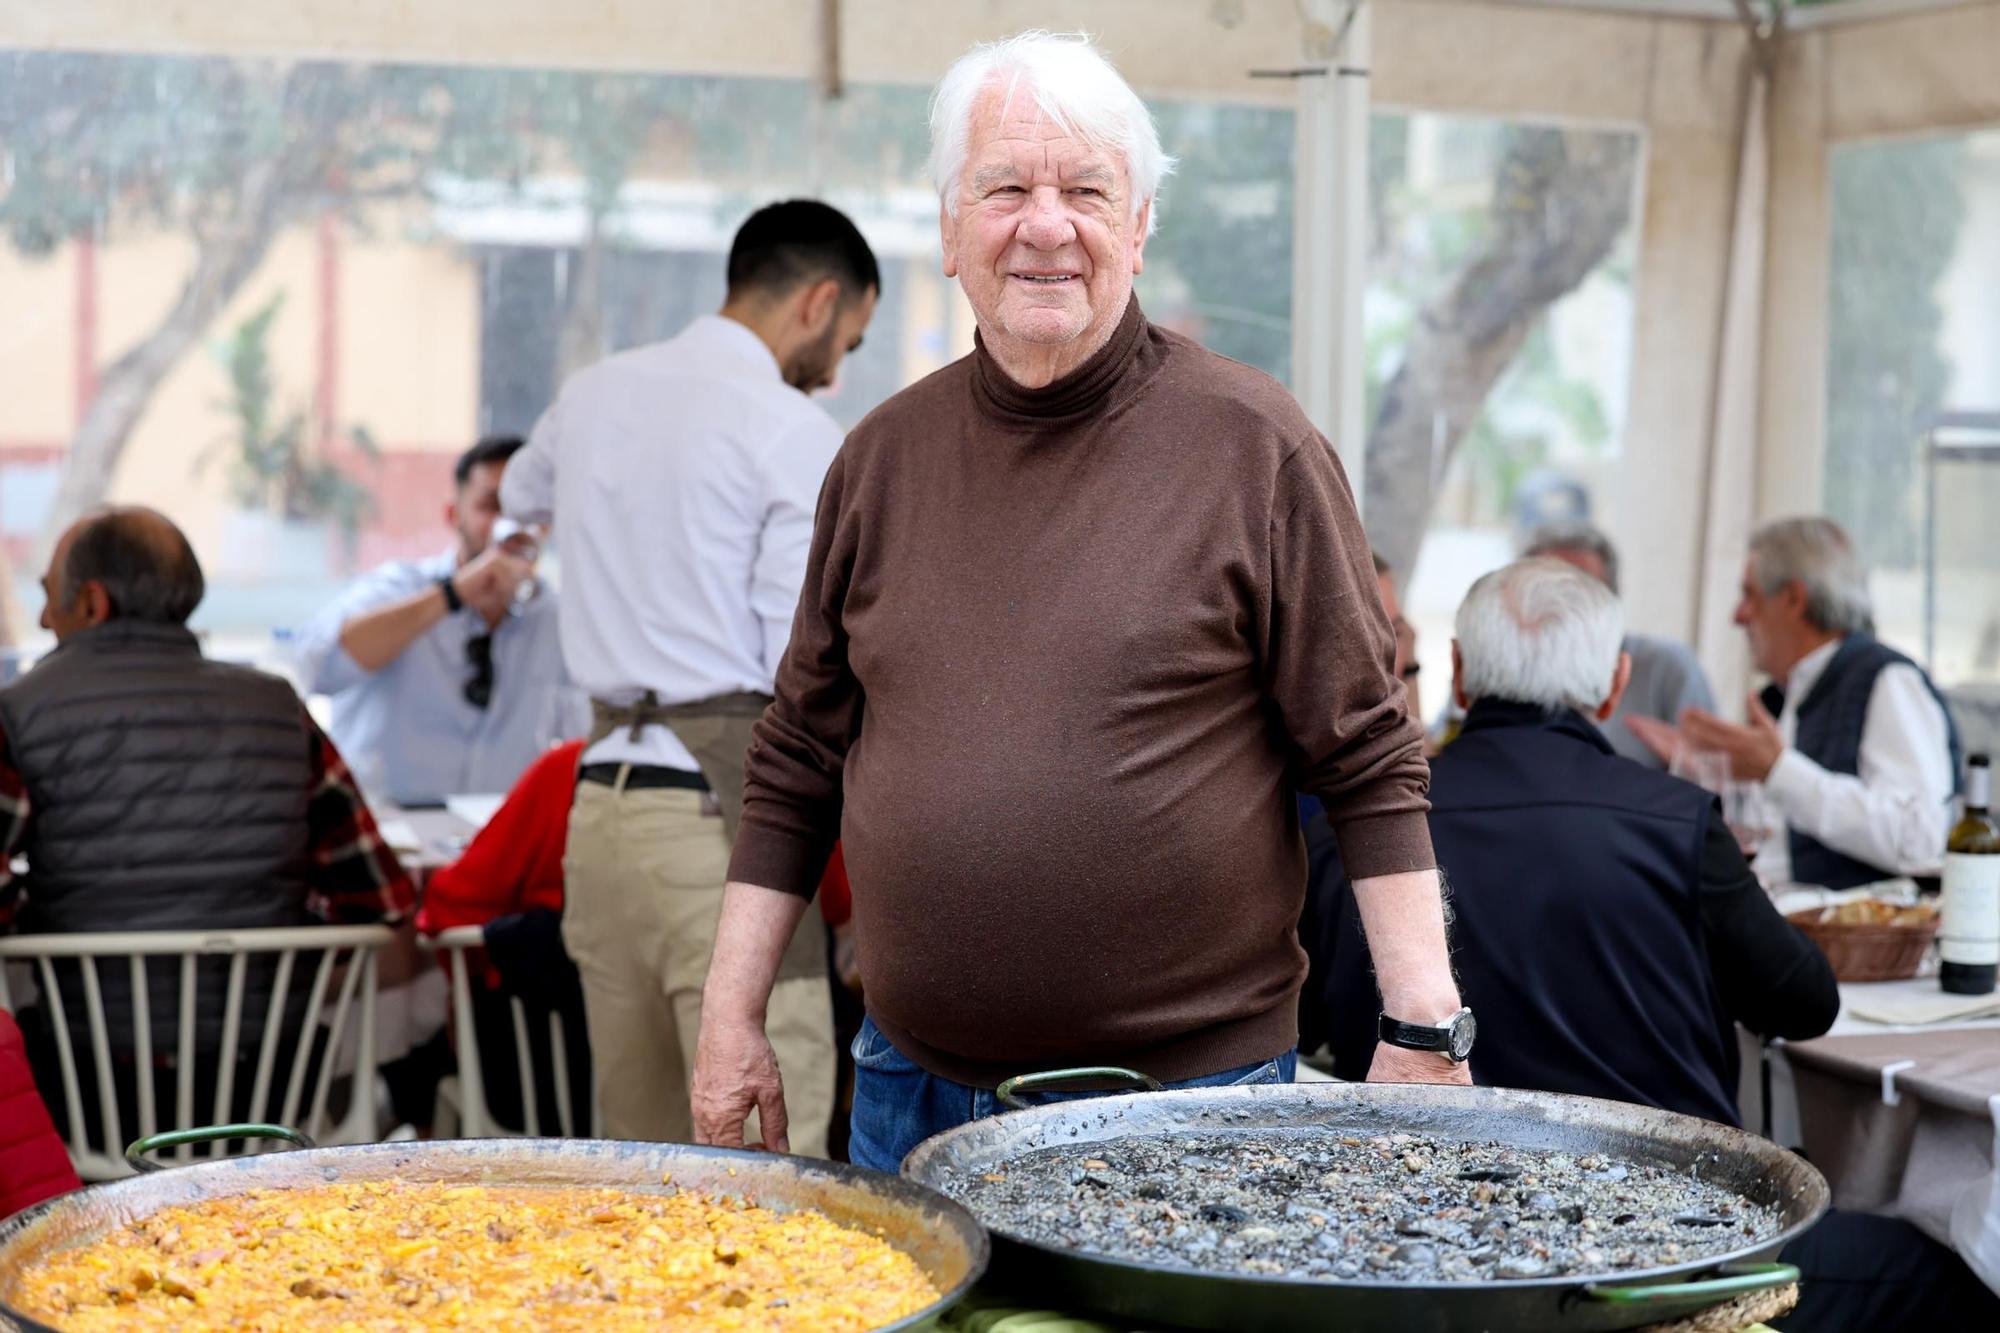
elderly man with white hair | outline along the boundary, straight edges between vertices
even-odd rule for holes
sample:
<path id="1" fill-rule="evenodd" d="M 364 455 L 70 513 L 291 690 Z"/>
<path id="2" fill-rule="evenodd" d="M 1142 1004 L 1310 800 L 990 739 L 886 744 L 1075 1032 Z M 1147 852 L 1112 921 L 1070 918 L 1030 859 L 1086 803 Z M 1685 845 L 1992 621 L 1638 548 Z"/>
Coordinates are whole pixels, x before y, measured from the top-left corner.
<path id="1" fill-rule="evenodd" d="M 1459 980 L 1485 1031 L 1475 1074 L 1481 1083 L 1605 1097 L 1737 1123 L 1738 1022 L 1763 1035 L 1800 1039 L 1823 1034 L 1838 1012 L 1837 986 L 1824 956 L 1776 911 L 1750 871 L 1710 792 L 1618 757 L 1598 726 L 1614 714 L 1631 673 L 1619 603 L 1605 585 L 1562 561 L 1528 558 L 1478 580 L 1458 612 L 1453 655 L 1455 693 L 1467 713 L 1461 736 L 1433 761 L 1431 836 L 1451 880 Z M 1324 825 L 1310 828 L 1316 929 L 1307 934 L 1314 967 L 1303 1026 L 1325 1030 L 1339 1075 L 1354 1077 L 1366 1068 L 1371 1033 L 1353 1015 L 1371 1001 L 1375 983 L 1337 844 Z"/>
<path id="2" fill-rule="evenodd" d="M 1424 821 L 1427 764 L 1399 682 L 1365 537 L 1335 453 L 1276 382 L 1147 322 L 1133 293 L 1168 162 L 1143 103 L 1085 38 L 1033 33 L 976 48 L 946 74 L 932 104 L 932 138 L 944 257 L 978 319 L 976 351 L 886 402 L 851 434 L 827 478 L 792 639 L 748 757 L 742 825 L 704 1003 L 694 1096 L 698 1134 L 737 1143 L 754 1108 L 766 1143 L 785 1143 L 782 1088 L 759 1019 L 779 954 L 838 835 L 851 878 L 868 1019 L 857 1042 L 853 1159 L 889 1170 L 922 1138 L 996 1110 L 995 1086 L 1012 1074 L 1115 1062 L 1168 1083 L 1249 1083 L 1290 1078 L 1304 958 L 1295 935 L 1306 870 L 1292 790 L 1319 795 L 1333 816 L 1380 966 L 1387 1042 L 1372 1059 L 1372 1078 L 1462 1083 L 1473 1030 L 1450 975 L 1437 876 Z"/>
<path id="3" fill-rule="evenodd" d="M 1829 518 L 1805 517 L 1774 521 L 1753 533 L 1734 622 L 1746 630 L 1754 666 L 1774 683 L 1746 701 L 1746 724 L 1729 723 L 1700 708 L 1683 711 L 1678 729 L 1638 717 L 1627 724 L 1666 758 L 1682 746 L 1725 753 L 1737 780 L 1763 782 L 1781 822 L 1756 859 L 1756 869 L 1770 883 L 1800 882 L 1841 890 L 1896 876 L 1935 876 L 1941 865 L 1961 763 L 1959 737 L 1942 697 L 1921 667 L 1875 638 L 1866 570 L 1848 535 Z"/>

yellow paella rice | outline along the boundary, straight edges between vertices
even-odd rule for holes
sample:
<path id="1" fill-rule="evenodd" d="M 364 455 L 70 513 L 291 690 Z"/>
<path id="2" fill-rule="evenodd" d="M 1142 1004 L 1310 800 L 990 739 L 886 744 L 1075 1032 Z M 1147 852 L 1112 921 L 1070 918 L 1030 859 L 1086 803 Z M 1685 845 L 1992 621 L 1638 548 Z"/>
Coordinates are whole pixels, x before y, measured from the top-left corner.
<path id="1" fill-rule="evenodd" d="M 406 1329 L 785 1330 L 789 1333 L 860 1333 L 915 1313 L 939 1296 L 915 1261 L 885 1241 L 812 1212 L 782 1213 L 686 1191 L 650 1194 L 606 1189 L 462 1186 L 387 1181 L 262 1191 L 163 1210 L 80 1247 L 53 1253 L 13 1287 L 16 1308 L 71 1333 L 144 1327 L 202 1330 L 401 1330 Z"/>

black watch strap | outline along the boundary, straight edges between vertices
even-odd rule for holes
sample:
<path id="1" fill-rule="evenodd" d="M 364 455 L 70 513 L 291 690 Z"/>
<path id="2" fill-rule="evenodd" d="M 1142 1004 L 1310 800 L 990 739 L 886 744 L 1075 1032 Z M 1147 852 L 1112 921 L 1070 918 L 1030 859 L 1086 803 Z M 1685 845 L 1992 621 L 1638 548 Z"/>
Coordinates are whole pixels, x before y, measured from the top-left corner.
<path id="1" fill-rule="evenodd" d="M 1378 1019 L 1378 1037 L 1383 1042 L 1403 1048 L 1424 1051 L 1446 1052 L 1450 1047 L 1449 1028 L 1401 1022 L 1384 1013 Z"/>
<path id="2" fill-rule="evenodd" d="M 442 591 L 449 613 L 455 613 L 461 610 L 464 605 L 463 600 L 456 589 L 450 575 L 438 580 L 438 585 Z"/>
<path id="3" fill-rule="evenodd" d="M 1417 1024 L 1400 1021 L 1383 1012 L 1378 1018 L 1378 1036 L 1382 1042 L 1402 1048 L 1443 1054 L 1455 1062 L 1464 1062 L 1469 1056 L 1478 1030 L 1471 1009 L 1462 1007 L 1439 1024 Z"/>

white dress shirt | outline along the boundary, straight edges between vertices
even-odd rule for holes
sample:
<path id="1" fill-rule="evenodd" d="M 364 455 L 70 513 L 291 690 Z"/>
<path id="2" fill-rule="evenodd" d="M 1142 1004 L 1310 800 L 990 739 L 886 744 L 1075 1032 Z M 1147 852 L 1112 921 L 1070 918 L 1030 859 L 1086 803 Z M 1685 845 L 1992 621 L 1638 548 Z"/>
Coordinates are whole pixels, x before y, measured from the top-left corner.
<path id="1" fill-rule="evenodd" d="M 723 316 L 703 316 L 672 340 L 619 353 L 572 376 L 505 471 L 500 498 L 506 514 L 525 520 L 551 520 L 562 561 L 561 641 L 570 677 L 593 698 L 624 706 L 652 689 L 662 704 L 687 703 L 743 690 L 770 693 L 799 600 L 820 486 L 844 435 L 829 413 L 784 381 L 775 356 L 751 329 Z M 700 767 L 667 726 L 649 726 L 635 742 L 622 730 L 587 750 L 585 762 L 633 762 L 695 771 Z"/>
<path id="2" fill-rule="evenodd" d="M 1791 882 L 1788 829 L 1795 828 L 1847 857 L 1882 868 L 1886 875 L 1937 874 L 1948 831 L 1954 780 L 1950 767 L 1946 716 L 1915 667 L 1897 662 L 1880 671 L 1869 694 L 1855 776 L 1830 772 L 1794 749 L 1798 707 L 1811 693 L 1842 641 L 1837 639 L 1809 653 L 1794 668 L 1785 686 L 1785 704 L 1778 721 L 1786 747 L 1765 782 L 1776 816 L 1774 832 L 1756 858 L 1755 868 L 1768 885 Z"/>

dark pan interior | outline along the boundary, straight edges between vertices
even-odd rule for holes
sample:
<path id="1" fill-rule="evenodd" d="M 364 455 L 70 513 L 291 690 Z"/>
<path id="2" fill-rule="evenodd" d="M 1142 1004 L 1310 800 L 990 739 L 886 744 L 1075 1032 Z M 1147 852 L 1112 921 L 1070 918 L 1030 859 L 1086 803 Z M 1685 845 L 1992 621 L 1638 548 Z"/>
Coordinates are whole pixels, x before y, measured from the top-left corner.
<path id="1" fill-rule="evenodd" d="M 1709 1271 L 1734 1257 L 1768 1254 L 1808 1228 L 1828 1206 L 1829 1194 L 1824 1178 L 1800 1157 L 1743 1131 L 1687 1116 L 1591 1098 L 1505 1089 L 1382 1084 L 1297 1084 L 1187 1090 L 1059 1103 L 961 1127 L 919 1145 L 902 1166 L 906 1177 L 931 1186 L 993 1170 L 1010 1159 L 1036 1149 L 1140 1135 L 1276 1129 L 1354 1134 L 1415 1133 L 1473 1142 L 1493 1141 L 1525 1148 L 1600 1153 L 1643 1164 L 1698 1170 L 1703 1177 L 1780 1211 L 1783 1226 L 1779 1236 L 1743 1245 L 1740 1251 L 1675 1266 L 1589 1276 L 1594 1282 L 1657 1281 Z M 1414 1291 L 1536 1285 L 1570 1288 L 1582 1280 L 1576 1276 L 1478 1284 L 1402 1284 L 1231 1276 L 1232 1281 L 1277 1285 Z M 1188 1271 L 1089 1256 L 1095 1261 L 1133 1271 L 1184 1274 Z"/>
<path id="2" fill-rule="evenodd" d="M 264 1189 L 392 1179 L 460 1184 L 606 1187 L 659 1193 L 670 1173 L 673 1187 L 742 1199 L 780 1211 L 816 1210 L 844 1224 L 877 1233 L 913 1257 L 944 1296 L 936 1306 L 888 1328 L 918 1329 L 960 1299 L 987 1266 L 988 1242 L 984 1231 L 965 1209 L 924 1186 L 855 1167 L 777 1155 L 676 1145 L 595 1140 L 518 1139 L 385 1144 L 277 1153 L 205 1163 L 132 1178 L 58 1198 L 0 1225 L 0 1315 L 33 1330 L 46 1327 L 18 1313 L 14 1300 L 20 1273 L 52 1251 L 89 1242 L 118 1226 L 166 1207 Z"/>

